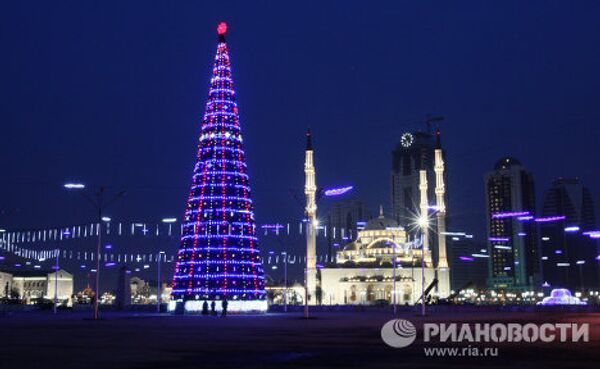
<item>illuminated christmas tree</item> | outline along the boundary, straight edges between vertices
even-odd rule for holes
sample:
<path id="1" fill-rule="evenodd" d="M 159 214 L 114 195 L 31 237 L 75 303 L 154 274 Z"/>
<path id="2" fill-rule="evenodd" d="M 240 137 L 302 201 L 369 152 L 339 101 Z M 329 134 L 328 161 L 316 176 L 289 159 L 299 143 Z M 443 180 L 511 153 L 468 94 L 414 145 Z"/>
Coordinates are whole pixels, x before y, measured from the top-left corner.
<path id="1" fill-rule="evenodd" d="M 225 40 L 227 25 L 221 22 L 217 27 L 219 39 L 208 98 L 202 123 L 197 156 L 197 162 L 194 168 L 191 188 L 185 211 L 181 241 L 173 282 L 172 300 L 169 307 L 172 311 L 179 304 L 183 304 L 186 311 L 199 311 L 206 300 L 209 304 L 216 299 L 217 310 L 221 309 L 222 300 L 227 300 L 228 311 L 265 311 L 267 307 L 262 261 L 257 242 L 254 216 L 239 118 L 227 44 Z"/>

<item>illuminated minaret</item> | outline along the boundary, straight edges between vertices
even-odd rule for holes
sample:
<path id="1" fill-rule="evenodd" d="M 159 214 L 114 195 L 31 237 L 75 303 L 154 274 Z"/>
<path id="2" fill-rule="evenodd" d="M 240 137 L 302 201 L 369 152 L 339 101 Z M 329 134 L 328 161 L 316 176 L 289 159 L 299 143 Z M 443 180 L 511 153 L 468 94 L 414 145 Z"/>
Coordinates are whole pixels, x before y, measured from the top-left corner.
<path id="1" fill-rule="evenodd" d="M 420 212 L 419 216 L 428 219 L 428 213 L 429 209 L 427 192 L 428 190 L 427 172 L 424 168 L 419 171 L 420 178 L 419 182 L 420 198 Z M 431 264 L 431 254 L 429 251 L 429 230 L 426 224 L 424 231 L 422 229 L 422 243 L 423 241 L 422 250 L 423 256 L 426 264 L 429 265 Z"/>
<path id="2" fill-rule="evenodd" d="M 317 208 L 316 201 L 316 188 L 315 170 L 313 160 L 312 135 L 309 129 L 306 134 L 307 142 L 306 140 L 305 163 L 304 169 L 305 173 L 305 186 L 306 206 L 305 210 L 307 221 L 307 238 L 306 261 L 306 295 L 307 301 L 311 304 L 316 304 L 316 228 L 317 224 L 316 213 Z"/>
<path id="3" fill-rule="evenodd" d="M 445 222 L 446 218 L 445 194 L 444 173 L 444 167 L 443 152 L 441 148 L 440 130 L 437 130 L 436 135 L 437 140 L 435 152 L 434 170 L 436 178 L 436 184 L 435 189 L 437 213 L 436 212 L 437 222 L 438 244 L 438 259 L 436 271 L 438 275 L 438 295 L 443 298 L 448 296 L 450 292 L 450 283 L 448 265 L 446 253 L 446 226 Z"/>

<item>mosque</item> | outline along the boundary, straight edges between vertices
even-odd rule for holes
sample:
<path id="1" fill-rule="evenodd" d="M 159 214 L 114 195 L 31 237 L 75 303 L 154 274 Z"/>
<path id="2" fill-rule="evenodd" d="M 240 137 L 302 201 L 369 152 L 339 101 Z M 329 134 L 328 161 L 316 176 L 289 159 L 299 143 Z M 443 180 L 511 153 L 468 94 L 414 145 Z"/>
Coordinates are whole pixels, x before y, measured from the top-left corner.
<path id="1" fill-rule="evenodd" d="M 378 217 L 368 221 L 363 229 L 359 231 L 356 240 L 345 245 L 336 255 L 335 265 L 320 269 L 321 304 L 373 304 L 383 302 L 393 303 L 394 299 L 393 292 L 395 286 L 396 304 L 412 304 L 419 300 L 422 293 L 422 274 L 425 278 L 425 287 L 429 286 L 436 277 L 436 271 L 431 262 L 431 250 L 425 250 L 425 260 L 423 260 L 423 248 L 418 240 L 408 241 L 406 230 L 393 219 L 385 217 L 382 208 Z M 394 272 L 394 258 L 396 267 Z"/>
<path id="2" fill-rule="evenodd" d="M 446 219 L 444 158 L 438 131 L 436 132 L 437 142 L 432 151 L 433 160 L 428 162 L 421 160 L 415 171 L 418 200 L 417 230 L 407 230 L 396 220 L 385 216 L 381 206 L 378 218 L 369 220 L 353 241 L 345 245 L 336 253 L 335 262 L 317 270 L 307 267 L 307 275 L 308 281 L 315 273 L 318 287 L 310 286 L 308 295 L 316 294 L 317 298 L 308 303 L 335 304 L 375 304 L 380 303 L 413 304 L 419 301 L 423 294 L 436 298 L 447 298 L 450 293 L 450 278 L 446 252 Z M 311 224 L 316 210 L 316 203 L 313 196 L 316 189 L 312 145 L 307 147 L 306 174 L 307 212 Z M 307 236 L 307 260 L 314 260 L 314 240 Z M 432 191 L 436 204 L 432 207 L 427 196 Z M 431 173 L 430 181 L 435 181 L 433 192 L 428 183 L 428 173 Z M 430 245 L 430 238 L 435 249 L 433 255 Z M 411 143 L 406 143 L 405 147 L 410 149 Z"/>

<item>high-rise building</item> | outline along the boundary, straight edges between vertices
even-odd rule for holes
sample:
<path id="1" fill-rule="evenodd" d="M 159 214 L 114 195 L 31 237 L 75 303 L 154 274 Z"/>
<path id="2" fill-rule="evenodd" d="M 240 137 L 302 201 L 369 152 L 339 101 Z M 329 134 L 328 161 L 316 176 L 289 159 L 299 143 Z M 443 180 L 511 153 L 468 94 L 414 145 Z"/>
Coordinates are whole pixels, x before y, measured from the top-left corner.
<path id="1" fill-rule="evenodd" d="M 517 159 L 506 157 L 497 161 L 493 170 L 485 175 L 485 186 L 487 214 L 489 262 L 488 279 L 488 287 L 504 290 L 529 290 L 539 287 L 541 277 L 539 248 L 536 235 L 534 182 L 532 174 L 524 168 Z"/>
<path id="2" fill-rule="evenodd" d="M 452 231 L 454 232 L 446 232 L 446 239 L 448 247 L 448 257 L 452 270 L 450 284 L 453 291 L 457 292 L 463 289 L 484 289 L 486 285 L 488 257 L 486 244 L 480 241 L 476 241 L 470 233 Z"/>
<path id="3" fill-rule="evenodd" d="M 392 153 L 391 192 L 392 212 L 392 218 L 405 227 L 414 221 L 415 217 L 419 212 L 420 195 L 419 186 L 420 176 L 419 172 L 422 168 L 427 171 L 427 183 L 435 183 L 434 162 L 434 153 L 436 146 L 436 140 L 434 135 L 424 132 L 406 133 L 402 134 L 400 141 Z M 435 199 L 435 186 L 428 186 L 428 199 Z"/>
<path id="4" fill-rule="evenodd" d="M 437 235 L 447 229 L 447 210 L 448 206 L 447 175 L 447 164 L 446 153 L 441 146 L 441 138 L 439 128 L 435 134 L 428 133 L 430 128 L 425 132 L 404 133 L 392 154 L 391 192 L 392 217 L 407 230 L 409 238 L 414 239 L 420 236 L 416 221 L 419 215 L 426 212 L 429 220 L 428 233 L 423 236 L 423 247 L 432 251 L 425 263 L 433 263 L 437 268 L 437 276 L 440 281 L 437 289 L 442 297 L 448 296 L 450 288 L 446 252 L 445 238 Z M 440 120 L 443 118 L 434 118 Z"/>
<path id="5" fill-rule="evenodd" d="M 227 300 L 229 311 L 265 311 L 267 307 L 263 266 L 257 242 L 256 228 L 238 111 L 227 44 L 225 40 L 226 24 L 221 22 L 218 27 L 219 38 L 207 102 L 201 128 L 196 164 L 193 171 L 192 182 L 182 225 L 181 245 L 178 253 L 173 281 L 172 300 L 169 305 L 170 310 L 178 309 L 181 304 L 186 311 L 201 311 L 204 303 L 213 300 Z M 221 309 L 222 303 L 217 302 L 217 310 Z"/>
<path id="6" fill-rule="evenodd" d="M 346 200 L 341 200 L 333 203 L 327 214 L 327 223 L 328 231 L 327 235 L 329 247 L 328 255 L 333 255 L 332 247 L 342 245 L 355 238 L 358 230 L 363 228 L 367 220 L 371 219 L 371 215 L 365 203 L 358 199 L 350 199 Z"/>
<path id="7" fill-rule="evenodd" d="M 596 230 L 596 222 L 593 202 L 590 191 L 583 186 L 579 178 L 558 178 L 546 192 L 544 198 L 542 214 L 547 221 L 539 222 L 540 226 L 542 253 L 542 261 L 544 280 L 554 287 L 562 287 L 580 291 L 591 288 L 595 289 L 599 287 L 598 263 L 595 259 L 598 254 L 598 240 L 586 235 L 586 231 Z"/>

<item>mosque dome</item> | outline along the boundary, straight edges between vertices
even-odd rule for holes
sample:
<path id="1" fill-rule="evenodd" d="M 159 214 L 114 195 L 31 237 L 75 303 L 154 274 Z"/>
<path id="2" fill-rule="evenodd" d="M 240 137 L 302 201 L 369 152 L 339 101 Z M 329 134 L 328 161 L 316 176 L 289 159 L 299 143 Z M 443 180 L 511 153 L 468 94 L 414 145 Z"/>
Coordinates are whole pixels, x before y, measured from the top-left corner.
<path id="1" fill-rule="evenodd" d="M 384 230 L 388 228 L 395 228 L 399 227 L 399 223 L 393 219 L 385 217 L 383 211 L 383 207 L 380 207 L 380 215 L 376 218 L 369 220 L 366 224 L 364 230 Z"/>

